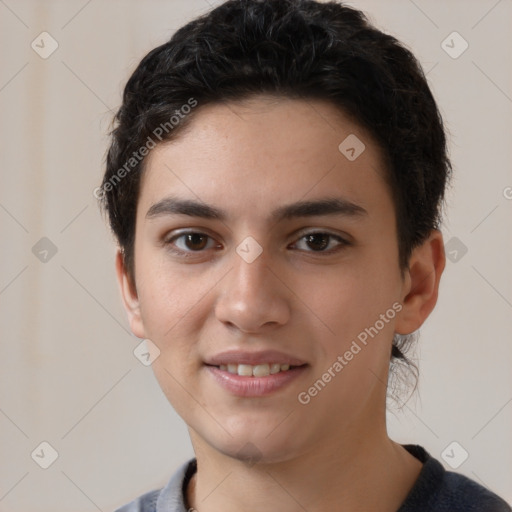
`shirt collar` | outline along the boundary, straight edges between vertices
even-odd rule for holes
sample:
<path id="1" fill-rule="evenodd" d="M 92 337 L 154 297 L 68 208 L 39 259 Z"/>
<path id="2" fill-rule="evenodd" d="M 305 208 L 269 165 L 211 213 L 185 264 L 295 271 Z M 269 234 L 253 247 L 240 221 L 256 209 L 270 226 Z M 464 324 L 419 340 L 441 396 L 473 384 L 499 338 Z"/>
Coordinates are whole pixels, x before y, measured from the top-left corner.
<path id="1" fill-rule="evenodd" d="M 197 470 L 197 463 L 195 458 L 183 464 L 178 470 L 177 470 L 169 481 L 167 485 L 163 488 L 158 497 L 156 505 L 156 512 L 187 512 L 187 508 L 185 502 L 186 488 L 192 476 Z"/>

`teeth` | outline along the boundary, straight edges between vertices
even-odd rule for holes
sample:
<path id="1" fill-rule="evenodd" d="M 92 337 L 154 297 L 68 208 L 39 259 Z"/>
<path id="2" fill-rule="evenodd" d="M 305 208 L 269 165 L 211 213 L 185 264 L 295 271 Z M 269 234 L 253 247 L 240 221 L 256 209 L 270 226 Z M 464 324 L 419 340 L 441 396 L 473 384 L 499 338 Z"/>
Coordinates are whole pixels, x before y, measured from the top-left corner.
<path id="1" fill-rule="evenodd" d="M 253 372 L 253 368 L 251 365 L 241 364 L 239 365 L 238 366 L 238 375 L 243 376 L 252 376 Z"/>
<path id="2" fill-rule="evenodd" d="M 281 365 L 277 363 L 274 363 L 270 365 L 270 374 L 274 374 L 279 372 L 281 369 Z"/>
<path id="3" fill-rule="evenodd" d="M 221 365 L 219 366 L 220 370 L 227 371 L 230 373 L 248 377 L 252 376 L 257 377 L 263 377 L 283 371 L 288 371 L 290 367 L 290 364 L 269 363 L 254 365 L 242 364 L 235 364 Z"/>
<path id="4" fill-rule="evenodd" d="M 269 364 L 262 364 L 258 365 L 255 365 L 252 369 L 252 375 L 256 377 L 261 377 L 268 376 L 270 373 L 270 368 Z"/>

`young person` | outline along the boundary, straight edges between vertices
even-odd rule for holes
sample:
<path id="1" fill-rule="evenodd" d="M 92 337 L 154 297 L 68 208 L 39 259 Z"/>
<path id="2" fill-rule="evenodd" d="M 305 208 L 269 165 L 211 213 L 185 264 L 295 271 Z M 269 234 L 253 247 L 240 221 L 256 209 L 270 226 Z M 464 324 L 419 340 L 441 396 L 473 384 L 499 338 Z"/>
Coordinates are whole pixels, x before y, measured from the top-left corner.
<path id="1" fill-rule="evenodd" d="M 398 367 L 410 364 L 405 354 L 412 337 L 435 307 L 445 259 L 440 223 L 444 192 L 451 173 L 442 120 L 418 62 L 397 40 L 372 27 L 360 11 L 338 3 L 320 3 L 310 0 L 230 0 L 178 30 L 171 40 L 147 54 L 128 81 L 117 117 L 102 185 L 97 191 L 119 244 L 115 266 L 132 332 L 159 350 L 152 369 L 168 400 L 188 425 L 196 458 L 181 467 L 165 488 L 148 492 L 119 510 L 125 512 L 270 510 L 291 511 L 511 511 L 503 500 L 467 477 L 448 471 L 420 445 L 400 445 L 388 438 L 385 419 L 388 376 Z"/>

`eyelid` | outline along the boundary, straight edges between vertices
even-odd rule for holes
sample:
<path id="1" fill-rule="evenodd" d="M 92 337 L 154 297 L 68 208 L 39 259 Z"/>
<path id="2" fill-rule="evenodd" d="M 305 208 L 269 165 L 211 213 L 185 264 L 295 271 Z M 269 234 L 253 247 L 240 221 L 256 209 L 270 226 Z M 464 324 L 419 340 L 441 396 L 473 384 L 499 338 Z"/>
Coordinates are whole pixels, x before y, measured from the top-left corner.
<path id="1" fill-rule="evenodd" d="M 166 243 L 171 241 L 181 236 L 192 234 L 196 234 L 205 235 L 211 238 L 215 238 L 209 231 L 208 229 L 202 228 L 186 227 L 188 228 L 177 229 L 179 230 L 173 230 L 164 235 L 162 239 Z"/>
<path id="2" fill-rule="evenodd" d="M 352 237 L 346 233 L 335 230 L 331 228 L 315 228 L 309 227 L 311 228 L 304 228 L 296 232 L 292 236 L 295 238 L 301 238 L 308 235 L 321 234 L 332 236 L 334 238 L 338 238 L 342 240 L 346 243 L 352 243 Z"/>

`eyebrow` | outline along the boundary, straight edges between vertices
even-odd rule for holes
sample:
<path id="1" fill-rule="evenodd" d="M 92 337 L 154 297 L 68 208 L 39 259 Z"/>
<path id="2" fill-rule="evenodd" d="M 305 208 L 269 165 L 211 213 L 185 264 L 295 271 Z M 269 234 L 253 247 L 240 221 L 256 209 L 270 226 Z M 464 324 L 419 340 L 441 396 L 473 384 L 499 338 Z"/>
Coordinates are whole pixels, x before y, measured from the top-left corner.
<path id="1" fill-rule="evenodd" d="M 325 198 L 309 201 L 301 201 L 282 206 L 273 211 L 270 216 L 270 222 L 278 222 L 295 218 L 331 215 L 354 217 L 360 217 L 368 215 L 368 211 L 361 206 L 350 201 L 344 198 L 337 197 L 333 198 Z M 183 215 L 215 220 L 226 221 L 228 217 L 227 213 L 223 210 L 207 204 L 193 200 L 174 197 L 166 197 L 151 206 L 146 214 L 146 219 L 151 219 L 163 216 L 174 215 Z"/>

